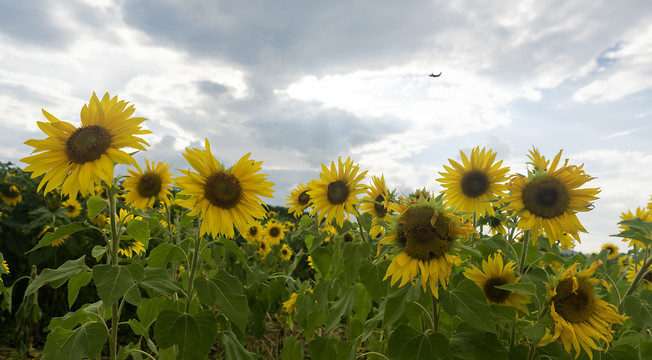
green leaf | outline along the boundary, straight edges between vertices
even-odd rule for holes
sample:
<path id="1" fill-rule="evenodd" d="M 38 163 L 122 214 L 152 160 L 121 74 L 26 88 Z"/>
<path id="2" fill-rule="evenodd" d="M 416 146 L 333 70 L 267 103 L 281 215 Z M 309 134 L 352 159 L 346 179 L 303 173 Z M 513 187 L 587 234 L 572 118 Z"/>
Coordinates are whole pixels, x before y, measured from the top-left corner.
<path id="1" fill-rule="evenodd" d="M 162 243 L 152 249 L 148 258 L 148 263 L 151 267 L 155 268 L 159 267 L 161 268 L 165 267 L 168 263 L 176 261 L 185 261 L 185 257 L 184 253 L 177 245 L 166 243 Z"/>
<path id="2" fill-rule="evenodd" d="M 302 215 L 302 216 L 299 222 L 299 227 L 305 227 L 309 226 L 314 223 L 314 219 L 311 217 L 307 215 Z"/>
<path id="3" fill-rule="evenodd" d="M 460 331 L 455 333 L 450 339 L 450 351 L 454 359 L 464 360 L 468 359 L 481 360 L 509 360 L 509 355 L 498 340 L 495 334 L 484 332 L 479 332 L 462 325 Z"/>
<path id="4" fill-rule="evenodd" d="M 350 313 L 355 301 L 356 295 L 356 287 L 352 287 L 347 289 L 343 295 L 337 300 L 329 310 L 327 315 L 326 324 L 325 322 L 326 331 L 329 332 L 335 328 L 340 322 L 341 317 L 349 313 Z"/>
<path id="5" fill-rule="evenodd" d="M 372 307 L 371 298 L 366 289 L 362 284 L 356 284 L 356 294 L 355 301 L 353 306 L 353 310 L 357 318 L 362 322 L 366 321 L 368 315 Z"/>
<path id="6" fill-rule="evenodd" d="M 638 353 L 636 349 L 630 345 L 618 345 L 610 348 L 605 353 L 601 354 L 601 360 L 629 360 L 638 358 Z"/>
<path id="7" fill-rule="evenodd" d="M 209 311 L 205 310 L 196 314 L 192 314 L 181 313 L 172 309 L 166 309 L 161 312 L 156 321 L 154 331 L 154 337 L 161 348 L 166 348 L 176 345 L 179 347 L 179 355 L 181 359 L 204 359 L 208 354 L 217 336 L 217 322 L 214 315 Z"/>
<path id="8" fill-rule="evenodd" d="M 98 264 L 93 267 L 93 279 L 97 288 L 98 294 L 107 307 L 111 306 L 127 293 L 130 287 L 135 284 L 139 276 L 139 271 L 134 268 L 141 265 L 131 264 L 127 266 L 121 265 L 112 265 Z M 136 280 L 133 275 L 137 276 Z M 144 276 L 144 268 L 142 271 Z"/>
<path id="9" fill-rule="evenodd" d="M 138 283 L 142 288 L 156 295 L 162 295 L 167 296 L 173 294 L 181 289 L 176 281 L 172 277 L 169 271 L 163 268 L 149 268 L 145 268 L 145 277 Z"/>
<path id="10" fill-rule="evenodd" d="M 89 284 L 91 280 L 92 276 L 91 272 L 87 270 L 86 270 L 74 275 L 69 279 L 68 284 L 68 298 L 69 308 L 71 308 L 77 297 L 79 292 L 80 288 L 85 286 Z"/>
<path id="11" fill-rule="evenodd" d="M 385 309 L 389 309 L 389 311 L 385 310 L 383 318 L 383 328 L 386 328 L 390 326 L 400 319 L 404 314 L 405 304 L 410 300 L 416 301 L 419 299 L 421 288 L 417 286 L 406 285 L 398 288 L 395 286 L 390 289 L 386 298 Z"/>
<path id="12" fill-rule="evenodd" d="M 498 286 L 495 286 L 495 288 L 506 290 L 536 297 L 537 293 L 536 287 L 533 283 L 529 283 L 519 282 L 520 283 L 506 284 Z"/>
<path id="13" fill-rule="evenodd" d="M 480 330 L 496 333 L 493 323 L 492 311 L 487 301 L 484 293 L 475 282 L 465 279 L 460 282 L 457 286 L 449 291 L 444 291 L 441 295 L 440 301 L 447 311 L 451 314 L 456 314 L 469 325 Z"/>
<path id="14" fill-rule="evenodd" d="M 389 261 L 380 262 L 375 264 L 364 260 L 361 264 L 360 273 L 360 281 L 365 287 L 372 299 L 378 303 L 387 295 L 389 282 L 383 281 L 387 268 L 389 265 Z"/>
<path id="15" fill-rule="evenodd" d="M 343 255 L 343 262 L 345 271 L 344 273 L 348 283 L 352 283 L 356 281 L 361 265 L 362 259 L 368 259 L 371 252 L 371 247 L 368 243 L 356 242 L 352 242 L 344 244 Z"/>
<path id="16" fill-rule="evenodd" d="M 98 245 L 94 246 L 91 252 L 91 255 L 99 262 L 102 257 L 103 257 L 107 250 L 106 246 L 103 246 Z"/>
<path id="17" fill-rule="evenodd" d="M 644 234 L 647 235 L 648 239 L 652 236 L 652 222 L 648 222 L 644 221 L 640 218 L 635 218 L 633 219 L 629 219 L 619 222 L 619 226 L 620 225 L 628 226 L 630 229 L 634 229 L 638 230 Z"/>
<path id="18" fill-rule="evenodd" d="M 98 214 L 108 206 L 108 201 L 97 196 L 91 196 L 87 201 L 88 217 L 91 219 L 95 218 Z"/>
<path id="19" fill-rule="evenodd" d="M 448 353 L 449 343 L 445 336 L 439 333 L 429 333 L 427 335 L 412 328 L 406 324 L 401 324 L 390 334 L 388 342 L 388 354 L 391 359 L 402 360 L 417 360 L 444 359 Z"/>
<path id="20" fill-rule="evenodd" d="M 232 240 L 222 237 L 218 239 L 218 243 L 222 244 L 223 245 L 227 248 L 234 254 L 235 254 L 238 259 L 241 263 L 246 265 L 247 264 L 244 256 L 244 251 Z"/>
<path id="21" fill-rule="evenodd" d="M 33 248 L 26 253 L 29 253 L 40 248 L 46 246 L 55 241 L 61 238 L 82 230 L 86 229 L 87 227 L 81 223 L 73 222 L 73 223 L 62 225 L 53 232 L 49 232 L 43 236 L 37 245 Z"/>
<path id="22" fill-rule="evenodd" d="M 635 296 L 628 296 L 624 302 L 624 311 L 626 315 L 630 316 L 633 323 L 638 326 L 643 328 L 648 327 L 652 324 L 652 312 L 649 306 L 643 303 Z"/>
<path id="23" fill-rule="evenodd" d="M 144 246 L 146 250 L 148 247 L 150 235 L 148 224 L 145 220 L 135 219 L 131 219 L 127 224 L 126 233 L 133 237 L 135 240 L 140 241 Z"/>
<path id="24" fill-rule="evenodd" d="M 294 336 L 287 336 L 283 343 L 283 347 L 281 355 L 281 360 L 304 360 L 304 355 L 303 344 Z"/>
<path id="25" fill-rule="evenodd" d="M 221 269 L 214 278 L 208 279 L 201 277 L 197 277 L 194 282 L 197 293 L 201 302 L 208 305 L 217 304 L 221 312 L 242 331 L 245 332 L 248 313 L 248 306 L 246 297 L 243 292 L 243 286 L 238 278 L 229 274 Z"/>
<path id="26" fill-rule="evenodd" d="M 355 348 L 353 342 L 349 341 L 345 341 L 335 338 L 326 338 L 316 337 L 311 340 L 308 345 L 309 354 L 312 360 L 321 360 L 344 359 L 355 359 Z"/>
<path id="27" fill-rule="evenodd" d="M 59 327 L 55 328 L 48 336 L 44 349 L 42 359 L 45 360 L 72 360 L 88 358 L 99 358 L 102 348 L 107 339 L 108 335 L 107 329 L 103 324 L 97 323 L 87 323 L 74 330 L 70 330 Z"/>
<path id="28" fill-rule="evenodd" d="M 25 297 L 33 293 L 41 287 L 49 283 L 56 288 L 73 276 L 89 268 L 85 264 L 85 256 L 83 256 L 76 260 L 71 260 L 67 261 L 57 269 L 44 269 L 38 277 L 31 282 L 25 291 Z"/>
<path id="29" fill-rule="evenodd" d="M 253 360 L 255 359 L 254 355 L 246 350 L 238 340 L 234 333 L 230 331 L 221 331 L 217 337 L 218 341 L 224 345 L 226 354 L 226 359 L 231 360 Z"/>
<path id="30" fill-rule="evenodd" d="M 315 265 L 315 269 L 324 275 L 328 273 L 331 267 L 333 256 L 333 251 L 332 247 L 320 247 L 311 252 L 311 256 Z"/>
<path id="31" fill-rule="evenodd" d="M 149 334 L 147 328 L 141 324 L 138 320 L 134 319 L 130 319 L 128 322 L 132 330 L 136 335 L 141 336 L 142 336 L 148 339 L 149 338 Z"/>

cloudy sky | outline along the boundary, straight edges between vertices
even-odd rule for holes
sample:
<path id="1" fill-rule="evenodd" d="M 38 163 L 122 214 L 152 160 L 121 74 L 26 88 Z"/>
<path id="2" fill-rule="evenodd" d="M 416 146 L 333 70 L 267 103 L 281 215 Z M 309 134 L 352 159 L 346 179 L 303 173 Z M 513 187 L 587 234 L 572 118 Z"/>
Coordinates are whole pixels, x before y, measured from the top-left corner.
<path id="1" fill-rule="evenodd" d="M 101 97 L 106 91 L 135 105 L 136 115 L 146 117 L 151 150 L 140 156 L 171 163 L 174 169 L 189 167 L 181 155 L 185 147 L 201 147 L 207 137 L 217 158 L 230 165 L 250 151 L 276 185 L 273 205 L 284 205 L 292 187 L 318 177 L 320 164 L 349 156 L 371 175 L 385 174 L 388 186 L 404 193 L 423 187 L 437 192 L 441 189 L 435 180 L 446 162 L 478 145 L 493 149 L 514 172 L 525 173 L 527 152 L 534 145 L 549 159 L 561 149 L 572 164 L 582 164 L 602 191 L 593 211 L 579 216 L 589 233 L 582 236 L 581 251 L 597 251 L 605 241 L 625 245 L 614 237 L 621 212 L 647 204 L 652 191 L 652 2 L 643 0 L 614 2 L 589 0 L 553 1 L 318 1 L 116 0 L 26 1 L 0 0 L 0 133 L 0 161 L 18 162 L 33 149 L 23 144 L 26 139 L 45 137 L 36 125 L 44 109 L 63 120 L 79 125 L 79 111 L 95 91 Z M 427 77 L 431 72 L 443 74 L 438 78 Z"/>

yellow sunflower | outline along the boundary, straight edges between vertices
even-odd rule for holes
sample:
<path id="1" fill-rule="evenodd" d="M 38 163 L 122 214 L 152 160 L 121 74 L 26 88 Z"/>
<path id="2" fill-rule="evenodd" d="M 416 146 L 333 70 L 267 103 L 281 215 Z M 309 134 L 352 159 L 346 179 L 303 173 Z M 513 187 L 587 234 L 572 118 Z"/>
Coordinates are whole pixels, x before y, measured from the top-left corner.
<path id="1" fill-rule="evenodd" d="M 264 238 L 262 240 L 258 242 L 258 251 L 262 258 L 264 259 L 269 252 L 271 251 L 271 247 Z"/>
<path id="2" fill-rule="evenodd" d="M 385 184 L 384 174 L 380 177 L 372 176 L 372 184 L 367 191 L 367 195 L 363 198 L 363 202 L 360 208 L 362 212 L 369 212 L 372 216 L 372 224 L 369 235 L 372 239 L 385 234 L 385 230 L 381 222 L 388 221 L 389 218 L 388 205 L 390 201 L 390 194 Z"/>
<path id="3" fill-rule="evenodd" d="M 438 284 L 440 283 L 446 288 L 454 261 L 449 252 L 452 243 L 460 236 L 466 236 L 476 231 L 471 226 L 463 225 L 461 219 L 444 208 L 443 204 L 434 199 L 429 201 L 422 199 L 408 204 L 390 205 L 399 213 L 393 219 L 391 228 L 387 236 L 378 243 L 378 254 L 381 245 L 394 241 L 403 249 L 393 260 L 387 270 L 384 280 L 390 277 L 392 286 L 400 279 L 399 288 L 412 280 L 421 272 L 421 286 L 425 292 L 427 284 L 436 298 L 438 295 Z"/>
<path id="4" fill-rule="evenodd" d="M 295 292 L 291 294 L 289 299 L 288 300 L 283 302 L 283 307 L 285 311 L 289 314 L 294 313 L 296 310 L 296 300 L 299 293 Z"/>
<path id="5" fill-rule="evenodd" d="M 504 183 L 507 179 L 508 167 L 501 167 L 502 160 L 494 163 L 496 155 L 491 149 L 487 151 L 483 148 L 475 147 L 469 157 L 461 151 L 462 164 L 450 159 L 449 160 L 451 167 L 444 165 L 445 172 L 440 172 L 441 178 L 436 180 L 442 184 L 444 200 L 453 205 L 456 211 L 472 212 L 482 215 L 486 212 L 490 215 L 495 214 L 491 201 L 505 196 L 506 187 Z"/>
<path id="6" fill-rule="evenodd" d="M 310 268 L 314 270 L 315 270 L 314 262 L 311 256 L 309 255 L 308 254 L 307 261 L 307 262 Z"/>
<path id="7" fill-rule="evenodd" d="M 61 121 L 43 109 L 43 113 L 49 122 L 38 122 L 38 126 L 49 137 L 45 139 L 29 139 L 25 144 L 34 147 L 34 152 L 40 153 L 20 160 L 30 165 L 23 170 L 32 173 L 32 178 L 44 175 L 39 185 L 39 190 L 47 183 L 44 189 L 46 193 L 62 185 L 62 193 L 74 198 L 79 192 L 84 196 L 93 192 L 96 185 L 100 185 L 102 180 L 108 184 L 113 183 L 114 163 L 127 164 L 135 163 L 133 157 L 120 149 L 126 147 L 145 151 L 143 144 L 149 146 L 146 141 L 136 135 L 150 134 L 150 130 L 142 130 L 140 124 L 147 119 L 140 117 L 131 117 L 135 110 L 133 106 L 127 107 L 127 102 L 112 98 L 106 93 L 100 102 L 94 92 L 89 103 L 81 109 L 81 127 L 76 127 L 67 122 Z"/>
<path id="8" fill-rule="evenodd" d="M 619 257 L 618 247 L 615 245 L 611 243 L 606 243 L 602 245 L 601 250 L 609 249 L 609 252 L 607 256 L 607 259 L 615 259 Z"/>
<path id="9" fill-rule="evenodd" d="M 280 243 L 281 239 L 283 239 L 285 234 L 285 229 L 284 225 L 279 223 L 276 221 L 270 221 L 264 226 L 263 236 L 266 241 L 269 245 L 275 245 Z"/>
<path id="10" fill-rule="evenodd" d="M 131 176 L 127 177 L 123 184 L 126 193 L 124 196 L 126 202 L 135 207 L 144 210 L 152 207 L 157 199 L 166 205 L 169 204 L 170 190 L 169 186 L 172 184 L 172 177 L 169 172 L 169 164 L 162 162 L 156 162 L 152 161 L 150 166 L 149 160 L 145 159 L 146 165 L 146 169 L 144 172 L 138 164 L 133 163 L 137 170 L 128 169 Z"/>
<path id="11" fill-rule="evenodd" d="M 19 190 L 15 185 L 6 186 L 2 185 L 4 186 L 0 186 L 0 197 L 4 203 L 11 206 L 15 206 L 22 201 L 22 197 Z"/>
<path id="12" fill-rule="evenodd" d="M 632 219 L 639 218 L 646 222 L 652 222 L 652 210 L 638 207 L 633 214 L 631 210 L 621 213 L 620 220 L 628 220 Z M 622 241 L 629 241 L 629 246 L 631 247 L 635 246 L 639 248 L 645 248 L 646 246 L 644 243 L 638 240 L 627 238 L 623 238 Z M 626 225 L 619 225 L 619 228 L 624 231 L 629 229 L 630 227 Z"/>
<path id="13" fill-rule="evenodd" d="M 355 208 L 359 203 L 357 196 L 365 191 L 365 186 L 359 183 L 363 180 L 367 170 L 358 174 L 359 166 L 353 164 L 350 158 L 343 162 L 340 156 L 337 167 L 334 161 L 331 164 L 330 170 L 326 165 L 322 164 L 320 179 L 311 181 L 308 186 L 309 188 L 308 194 L 312 202 L 313 209 L 309 215 L 313 215 L 319 213 L 318 221 L 320 222 L 326 217 L 326 223 L 330 224 L 334 218 L 338 225 L 342 227 L 346 213 L 347 214 L 355 213 Z"/>
<path id="14" fill-rule="evenodd" d="M 574 166 L 568 165 L 568 160 L 562 165 L 558 167 L 562 152 L 561 150 L 551 163 L 539 154 L 535 147 L 530 153 L 530 164 L 534 165 L 534 171 L 528 171 L 528 176 L 513 175 L 508 185 L 511 194 L 505 201 L 509 203 L 507 209 L 515 211 L 519 215 L 518 226 L 521 230 L 532 230 L 532 239 L 536 239 L 543 232 L 553 242 L 560 240 L 564 231 L 579 241 L 578 232 L 587 232 L 578 220 L 576 212 L 583 211 L 589 211 L 592 207 L 591 201 L 597 199 L 599 188 L 579 188 L 593 178 L 583 171 L 582 166 Z"/>
<path id="15" fill-rule="evenodd" d="M 101 227 L 103 228 L 107 223 L 109 219 L 105 213 L 99 213 L 95 218 L 91 219 L 90 218 L 90 222 L 99 227 Z"/>
<path id="16" fill-rule="evenodd" d="M 247 242 L 254 245 L 261 241 L 263 237 L 263 229 L 259 221 L 255 220 L 248 224 L 246 231 L 242 233 L 243 237 L 247 240 Z"/>
<path id="17" fill-rule="evenodd" d="M 643 259 L 636 264 L 630 263 L 627 268 L 626 279 L 631 283 L 633 282 L 637 274 L 640 269 L 644 264 Z M 652 290 L 652 272 L 649 268 L 641 279 L 641 283 L 643 284 L 643 288 L 646 289 Z"/>
<path id="18" fill-rule="evenodd" d="M 330 224 L 325 224 L 324 226 L 319 228 L 320 235 L 321 234 L 326 234 L 326 237 L 324 238 L 324 242 L 330 242 L 330 240 L 334 237 L 338 235 L 337 229 L 332 225 Z"/>
<path id="19" fill-rule="evenodd" d="M 529 296 L 517 292 L 495 288 L 498 286 L 517 283 L 521 277 L 516 277 L 514 272 L 515 262 L 511 261 L 505 265 L 501 254 L 494 254 L 487 259 L 482 261 L 482 271 L 473 264 L 464 270 L 464 276 L 473 281 L 483 290 L 489 303 L 510 306 L 512 306 L 526 313 L 529 313 L 526 304 L 531 302 Z"/>
<path id="20" fill-rule="evenodd" d="M 296 230 L 296 226 L 294 222 L 286 221 L 285 220 L 284 225 L 285 229 L 290 232 L 294 231 Z"/>
<path id="21" fill-rule="evenodd" d="M 180 194 L 191 196 L 186 200 L 179 200 L 179 204 L 193 210 L 188 215 L 195 215 L 200 214 L 202 221 L 200 231 L 201 235 L 208 233 L 215 237 L 221 234 L 231 239 L 234 235 L 234 224 L 240 233 L 247 231 L 247 224 L 252 222 L 256 218 L 260 219 L 265 217 L 266 212 L 259 196 L 272 197 L 273 192 L 271 188 L 274 184 L 266 180 L 267 175 L 258 173 L 262 168 L 262 163 L 249 159 L 250 154 L 246 154 L 232 167 L 228 169 L 224 168 L 211 153 L 209 141 L 205 139 L 205 150 L 197 149 L 187 149 L 183 155 L 197 173 L 187 170 L 179 170 L 184 176 L 177 179 L 178 186 L 182 189 Z"/>
<path id="22" fill-rule="evenodd" d="M 607 282 L 600 279 L 590 278 L 598 267 L 603 264 L 599 259 L 587 269 L 576 274 L 577 263 L 570 266 L 552 286 L 546 284 L 551 303 L 550 312 L 555 327 L 544 338 L 541 345 L 545 344 L 560 338 L 566 353 L 576 352 L 576 358 L 583 349 L 592 360 L 592 349 L 600 349 L 599 342 L 604 342 L 607 347 L 609 342 L 613 339 L 611 325 L 615 323 L 622 324 L 627 317 L 619 315 L 615 306 L 596 297 L 593 284 L 599 283 L 609 289 Z"/>
<path id="23" fill-rule="evenodd" d="M 1 263 L 0 264 L 0 275 L 9 274 L 10 272 L 7 262 L 3 259 Z M 0 282 L 3 282 L 2 278 L 0 276 Z"/>
<path id="24" fill-rule="evenodd" d="M 63 208 L 66 208 L 66 215 L 70 218 L 72 219 L 80 215 L 82 209 L 82 205 L 75 199 L 73 197 L 62 202 L 61 204 Z"/>
<path id="25" fill-rule="evenodd" d="M 282 248 L 279 250 L 279 254 L 281 259 L 286 261 L 291 259 L 293 253 L 291 249 L 286 245 L 288 244 L 283 244 Z"/>
<path id="26" fill-rule="evenodd" d="M 268 219 L 272 220 L 273 219 L 277 216 L 277 213 L 275 211 L 271 210 L 267 211 L 265 218 Z"/>
<path id="27" fill-rule="evenodd" d="M 308 194 L 309 187 L 301 182 L 296 188 L 292 190 L 290 195 L 286 197 L 287 202 L 286 204 L 289 208 L 288 212 L 293 214 L 295 218 L 299 218 L 303 215 L 305 210 L 310 206 L 310 197 Z"/>
<path id="28" fill-rule="evenodd" d="M 574 241 L 576 239 L 567 232 L 563 231 L 562 234 L 561 238 L 558 240 L 559 242 L 560 247 L 564 250 L 573 249 L 575 245 Z"/>
<path id="29" fill-rule="evenodd" d="M 144 244 L 137 240 L 133 239 L 124 239 L 124 238 L 120 240 L 118 252 L 124 256 L 131 258 L 135 255 L 140 255 L 145 253 L 145 249 Z"/>

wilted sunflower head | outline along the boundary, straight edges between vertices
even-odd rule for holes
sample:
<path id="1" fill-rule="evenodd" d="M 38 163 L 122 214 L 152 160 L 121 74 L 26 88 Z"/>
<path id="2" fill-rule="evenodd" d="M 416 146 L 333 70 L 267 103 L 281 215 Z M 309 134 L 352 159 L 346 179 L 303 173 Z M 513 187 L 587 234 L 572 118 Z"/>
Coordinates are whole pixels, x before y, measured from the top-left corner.
<path id="1" fill-rule="evenodd" d="M 14 185 L 2 185 L 0 188 L 0 197 L 4 203 L 11 206 L 15 206 L 22 201 L 22 196 L 19 189 Z"/>

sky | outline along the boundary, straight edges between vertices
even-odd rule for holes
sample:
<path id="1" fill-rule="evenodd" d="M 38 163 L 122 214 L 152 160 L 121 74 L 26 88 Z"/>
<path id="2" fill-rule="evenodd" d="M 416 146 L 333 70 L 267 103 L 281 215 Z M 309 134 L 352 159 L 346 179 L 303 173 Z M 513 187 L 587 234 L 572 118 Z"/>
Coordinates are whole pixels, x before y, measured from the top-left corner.
<path id="1" fill-rule="evenodd" d="M 22 142 L 46 136 L 36 127 L 44 109 L 60 119 L 80 125 L 80 110 L 94 92 L 100 97 L 106 92 L 136 106 L 135 116 L 147 117 L 144 127 L 154 132 L 146 138 L 152 148 L 135 156 L 170 163 L 174 173 L 190 167 L 182 156 L 185 147 L 202 148 L 207 137 L 216 158 L 230 165 L 246 154 L 263 163 L 263 171 L 275 185 L 271 205 L 286 205 L 286 197 L 295 186 L 318 178 L 321 165 L 349 157 L 367 173 L 367 185 L 373 175 L 384 175 L 388 186 L 405 195 L 420 187 L 437 193 L 442 190 L 436 179 L 449 159 L 460 161 L 460 151 L 468 152 L 476 146 L 492 149 L 512 173 L 526 173 L 527 152 L 534 146 L 550 159 L 563 149 L 563 156 L 595 178 L 586 186 L 602 188 L 592 211 L 578 215 L 587 232 L 575 249 L 584 252 L 599 251 L 603 243 L 612 242 L 624 250 L 626 243 L 610 235 L 617 233 L 621 212 L 646 206 L 652 193 L 652 2 L 643 0 L 618 2 L 587 0 L 553 1 L 392 1 L 350 0 L 342 1 L 90 0 L 24 1 L 0 0 L 0 133 L 0 160 L 27 166 L 19 161 L 33 150 Z M 442 73 L 437 79 L 427 75 Z"/>

